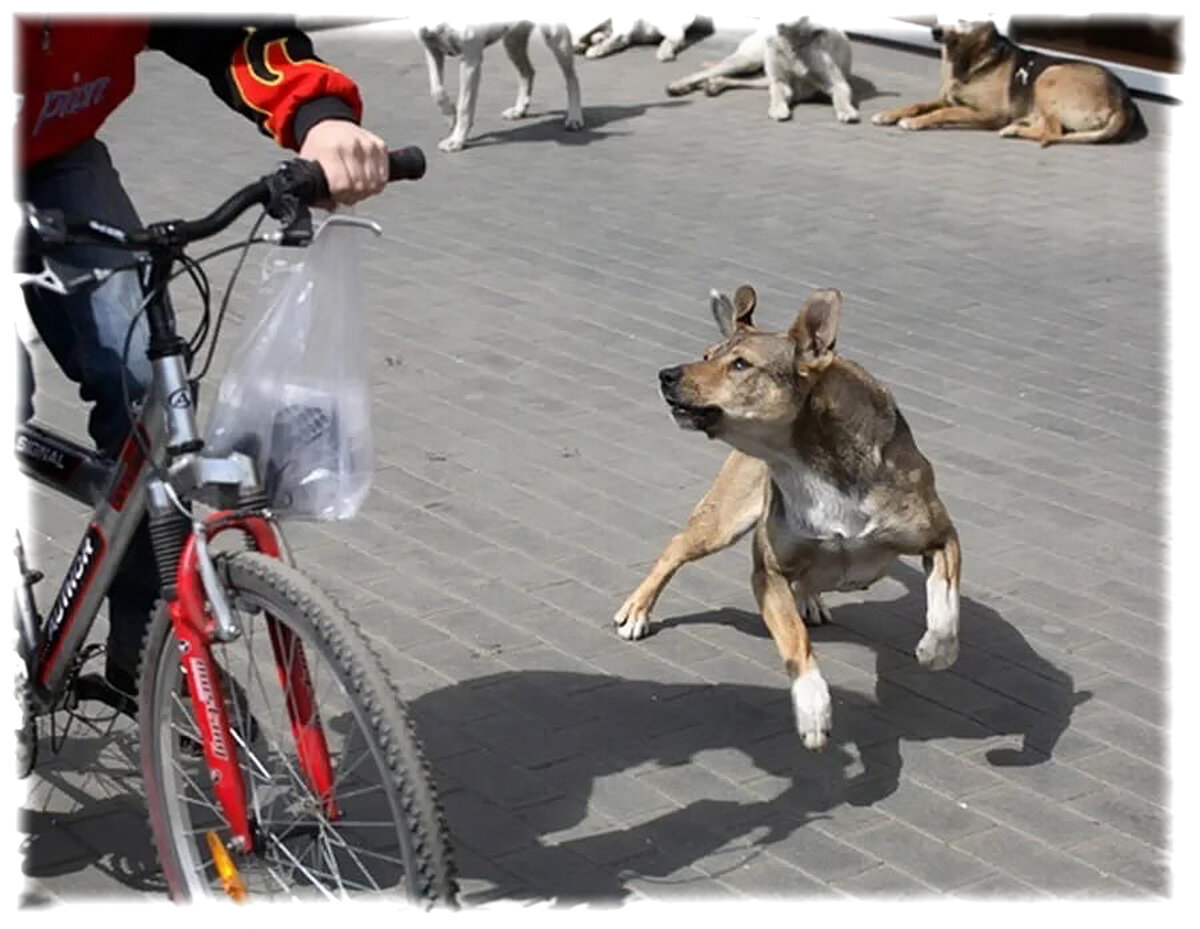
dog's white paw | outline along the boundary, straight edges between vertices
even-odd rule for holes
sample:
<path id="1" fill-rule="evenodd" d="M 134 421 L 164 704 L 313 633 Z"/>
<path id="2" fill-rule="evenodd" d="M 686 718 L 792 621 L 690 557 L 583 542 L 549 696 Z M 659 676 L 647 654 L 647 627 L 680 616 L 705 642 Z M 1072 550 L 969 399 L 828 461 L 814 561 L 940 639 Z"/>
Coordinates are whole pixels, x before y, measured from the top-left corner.
<path id="1" fill-rule="evenodd" d="M 528 110 L 528 105 L 512 105 L 501 112 L 501 118 L 508 120 L 517 120 L 525 117 Z"/>
<path id="2" fill-rule="evenodd" d="M 858 111 L 852 108 L 836 111 L 836 117 L 839 122 L 845 124 L 858 123 L 860 118 Z"/>
<path id="3" fill-rule="evenodd" d="M 564 120 L 564 128 L 568 131 L 578 131 L 583 129 L 585 124 L 582 113 L 574 114 L 569 113 Z"/>
<path id="4" fill-rule="evenodd" d="M 449 153 L 459 151 L 463 149 L 465 140 L 463 138 L 452 135 L 438 142 L 438 147 L 441 151 Z"/>
<path id="5" fill-rule="evenodd" d="M 912 119 L 906 117 L 899 120 L 896 124 L 897 127 L 903 130 L 910 131 L 915 131 L 919 128 Z"/>
<path id="6" fill-rule="evenodd" d="M 639 598 L 636 593 L 629 597 L 612 618 L 618 635 L 626 640 L 633 641 L 643 638 L 649 633 L 650 625 L 650 607 Z"/>
<path id="7" fill-rule="evenodd" d="M 779 103 L 775 104 L 771 104 L 768 109 L 768 116 L 775 121 L 785 121 L 791 118 L 791 109 L 789 105 L 785 103 Z"/>
<path id="8" fill-rule="evenodd" d="M 807 749 L 820 749 L 824 747 L 832 727 L 832 703 L 827 685 L 817 667 L 813 665 L 809 670 L 796 678 L 791 685 L 791 692 L 797 728 Z"/>
<path id="9" fill-rule="evenodd" d="M 945 670 L 954 664 L 958 656 L 959 644 L 957 636 L 953 635 L 940 635 L 931 630 L 927 630 L 915 649 L 915 655 L 920 665 L 931 671 Z"/>
<path id="10" fill-rule="evenodd" d="M 1004 127 L 997 132 L 1000 137 L 1017 137 L 1020 128 L 1015 124 L 1011 124 Z"/>
<path id="11" fill-rule="evenodd" d="M 890 125 L 894 123 L 894 120 L 889 119 L 886 112 L 880 112 L 873 115 L 871 119 L 872 124 L 877 125 Z"/>

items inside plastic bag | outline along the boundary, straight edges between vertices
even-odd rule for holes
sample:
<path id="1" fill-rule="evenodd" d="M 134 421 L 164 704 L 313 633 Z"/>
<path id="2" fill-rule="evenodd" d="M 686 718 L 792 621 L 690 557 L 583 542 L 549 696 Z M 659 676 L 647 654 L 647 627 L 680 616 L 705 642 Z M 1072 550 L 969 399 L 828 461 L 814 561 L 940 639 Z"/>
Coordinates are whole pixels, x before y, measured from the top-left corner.
<path id="1" fill-rule="evenodd" d="M 342 520 L 354 517 L 369 492 L 374 468 L 359 257 L 360 237 L 365 234 L 362 221 L 337 213 L 321 224 L 308 248 L 276 248 L 264 262 L 263 284 L 248 323 L 250 329 L 232 355 L 213 404 L 206 431 L 206 454 L 222 456 L 237 450 L 254 459 L 272 509 L 283 519 Z"/>

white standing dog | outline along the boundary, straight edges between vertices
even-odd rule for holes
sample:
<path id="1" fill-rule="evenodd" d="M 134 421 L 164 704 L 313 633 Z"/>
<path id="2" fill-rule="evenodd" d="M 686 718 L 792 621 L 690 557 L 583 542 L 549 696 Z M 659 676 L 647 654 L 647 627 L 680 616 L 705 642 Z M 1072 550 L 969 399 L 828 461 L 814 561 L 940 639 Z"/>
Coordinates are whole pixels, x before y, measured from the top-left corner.
<path id="1" fill-rule="evenodd" d="M 530 103 L 534 72 L 528 53 L 528 43 L 535 24 L 529 21 L 456 26 L 446 23 L 418 26 L 417 35 L 424 46 L 430 81 L 430 90 L 435 102 L 451 123 L 452 132 L 437 145 L 443 152 L 461 151 L 473 125 L 484 49 L 498 41 L 503 41 L 505 49 L 519 76 L 516 102 L 500 114 L 506 119 L 518 119 L 526 116 Z M 541 24 L 540 31 L 563 72 L 567 91 L 567 112 L 564 125 L 569 132 L 582 129 L 584 124 L 579 83 L 575 72 L 570 31 L 564 24 Z M 451 103 L 444 86 L 444 63 L 447 56 L 461 57 L 459 90 L 457 106 Z"/>
<path id="2" fill-rule="evenodd" d="M 702 87 L 711 97 L 729 88 L 756 88 L 769 90 L 768 117 L 778 121 L 790 119 L 792 104 L 824 94 L 830 98 L 838 121 L 844 123 L 859 122 L 849 81 L 851 66 L 851 46 L 845 34 L 836 28 L 815 23 L 806 16 L 796 21 L 762 29 L 746 37 L 729 56 L 716 64 L 669 84 L 666 92 L 673 96 L 686 94 Z M 761 70 L 765 72 L 762 77 L 745 77 Z"/>

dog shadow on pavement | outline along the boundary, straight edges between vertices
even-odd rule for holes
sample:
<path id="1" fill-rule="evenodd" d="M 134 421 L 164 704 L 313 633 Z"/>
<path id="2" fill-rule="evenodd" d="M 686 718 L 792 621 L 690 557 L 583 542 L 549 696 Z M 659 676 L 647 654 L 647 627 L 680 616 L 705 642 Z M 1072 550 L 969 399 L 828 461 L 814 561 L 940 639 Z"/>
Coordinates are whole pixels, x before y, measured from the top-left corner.
<path id="1" fill-rule="evenodd" d="M 498 898 L 617 904 L 637 889 L 694 896 L 714 891 L 713 877 L 754 892 L 778 876 L 778 861 L 756 874 L 753 862 L 765 853 L 803 865 L 826 856 L 834 841 L 804 828 L 820 820 L 840 822 L 896 793 L 906 764 L 918 780 L 954 798 L 964 775 L 987 787 L 988 769 L 1006 768 L 1010 777 L 1050 761 L 1075 707 L 1090 694 L 1076 691 L 1070 676 L 1040 656 L 1013 625 L 976 599 L 962 598 L 960 661 L 950 670 L 933 674 L 918 667 L 911 653 L 923 627 L 924 583 L 921 573 L 903 565 L 893 576 L 906 590 L 899 600 L 831 604 L 833 623 L 811 630 L 818 655 L 826 655 L 834 708 L 832 740 L 823 753 L 805 750 L 796 734 L 784 675 L 764 667 L 761 684 L 666 683 L 581 671 L 522 670 L 466 680 L 419 696 L 410 706 L 432 763 L 456 846 L 467 904 Z M 49 880 L 80 872 L 80 893 L 108 892 L 90 871 L 136 891 L 166 896 L 145 820 L 134 726 L 119 732 L 73 732 L 63 757 L 43 759 L 19 816 L 25 876 Z M 662 619 L 654 635 L 671 636 L 689 628 L 723 626 L 763 639 L 764 655 L 775 658 L 760 617 L 742 610 L 724 609 Z M 834 658 L 866 659 L 863 687 L 843 686 L 832 667 Z M 644 646 L 620 643 L 607 656 L 635 655 Z M 789 892 L 820 892 L 816 884 Z"/>
<path id="2" fill-rule="evenodd" d="M 879 98 L 896 97 L 902 96 L 896 91 L 881 91 L 873 81 L 859 74 L 852 73 L 848 79 L 852 89 L 852 98 L 857 106 L 864 102 Z"/>
<path id="3" fill-rule="evenodd" d="M 763 685 L 670 683 L 555 670 L 513 671 L 461 682 L 420 696 L 411 706 L 432 759 L 456 845 L 468 902 L 504 898 L 617 904 L 636 888 L 692 896 L 714 890 L 711 878 L 738 871 L 729 881 L 769 881 L 779 862 L 755 879 L 752 861 L 766 851 L 803 865 L 833 840 L 804 834 L 808 822 L 853 817 L 852 807 L 869 807 L 896 792 L 905 763 L 902 746 L 914 745 L 917 780 L 954 796 L 957 776 L 989 779 L 988 768 L 1037 766 L 1049 760 L 1077 705 L 1091 694 L 1076 693 L 1071 677 L 1038 655 L 1016 628 L 983 603 L 962 598 L 960 662 L 951 670 L 933 674 L 917 666 L 911 653 L 923 626 L 904 614 L 924 614 L 924 578 L 906 566 L 896 576 L 908 590 L 898 602 L 832 605 L 833 622 L 811 631 L 818 655 L 848 641 L 875 653 L 874 693 L 832 684 L 834 723 L 830 743 L 822 753 L 804 749 L 795 731 L 785 677 L 763 670 Z M 766 637 L 758 615 L 727 609 L 663 619 L 655 634 L 670 635 L 672 629 L 721 624 Z"/>
<path id="4" fill-rule="evenodd" d="M 605 130 L 608 125 L 643 116 L 647 110 L 690 105 L 689 100 L 672 100 L 651 103 L 630 105 L 583 105 L 585 125 L 581 131 L 566 131 L 562 124 L 566 112 L 560 110 L 535 113 L 523 119 L 510 123 L 511 128 L 486 131 L 473 136 L 468 141 L 467 149 L 503 143 L 532 142 L 554 142 L 567 146 L 585 145 L 614 136 L 629 135 L 628 131 Z"/>

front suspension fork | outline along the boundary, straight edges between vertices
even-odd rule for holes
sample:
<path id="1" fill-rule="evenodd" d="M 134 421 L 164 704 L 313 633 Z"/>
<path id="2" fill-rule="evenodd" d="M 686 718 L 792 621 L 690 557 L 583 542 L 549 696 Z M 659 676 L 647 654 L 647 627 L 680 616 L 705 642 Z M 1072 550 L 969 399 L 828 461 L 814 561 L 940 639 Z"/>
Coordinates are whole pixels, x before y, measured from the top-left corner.
<path id="1" fill-rule="evenodd" d="M 208 557 L 208 542 L 224 531 L 237 529 L 250 539 L 257 550 L 276 559 L 280 556 L 278 540 L 271 523 L 262 515 L 236 515 L 228 511 L 211 514 L 186 540 L 180 555 L 176 578 L 176 596 L 169 604 L 170 618 L 181 652 L 181 659 L 197 725 L 217 801 L 230 827 L 232 848 L 247 853 L 254 850 L 255 840 L 248 810 L 246 788 L 236 756 L 219 672 L 209 645 L 214 639 L 227 640 L 241 633 L 219 606 L 215 612 L 210 605 L 225 600 L 222 589 L 210 596 L 205 588 L 219 583 Z M 321 803 L 326 816 L 336 819 L 338 812 L 333 796 L 333 769 L 303 648 L 293 631 L 268 614 L 266 619 L 279 681 L 283 689 L 301 771 L 307 783 Z"/>

